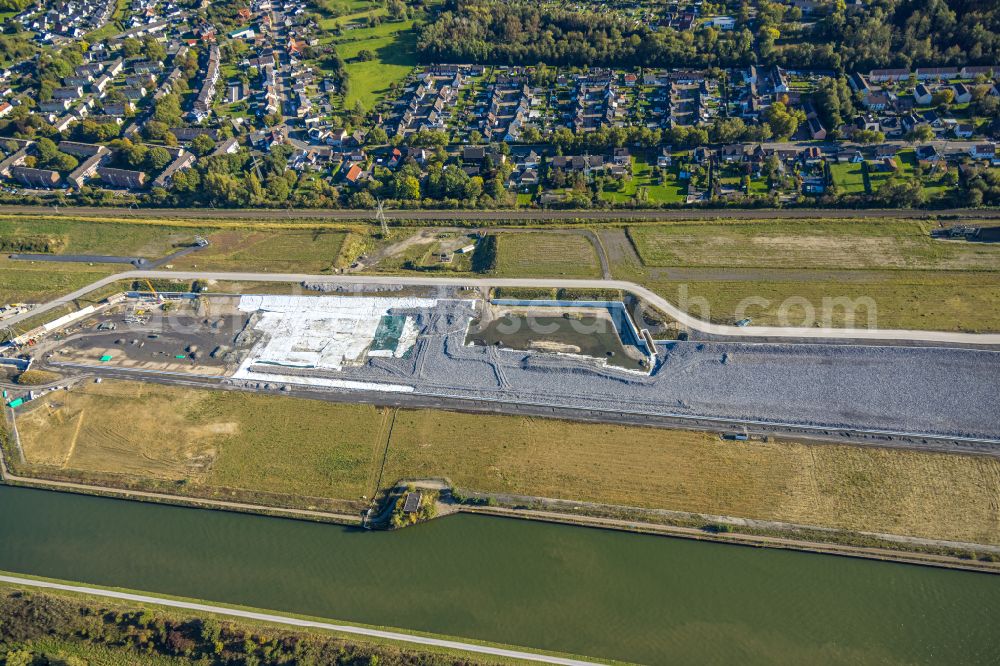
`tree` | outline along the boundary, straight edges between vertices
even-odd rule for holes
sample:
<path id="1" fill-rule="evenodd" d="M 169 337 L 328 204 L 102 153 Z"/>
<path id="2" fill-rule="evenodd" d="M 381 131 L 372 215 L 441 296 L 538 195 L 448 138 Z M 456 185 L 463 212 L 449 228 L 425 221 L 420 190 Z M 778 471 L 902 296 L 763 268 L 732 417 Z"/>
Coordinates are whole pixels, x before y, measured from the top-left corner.
<path id="1" fill-rule="evenodd" d="M 391 18 L 395 20 L 405 20 L 407 17 L 407 8 L 405 3 L 400 0 L 390 0 L 388 7 L 388 13 Z"/>
<path id="2" fill-rule="evenodd" d="M 200 157 L 207 155 L 215 148 L 216 144 L 212 137 L 207 134 L 200 134 L 192 140 L 191 147 L 193 152 Z"/>
<path id="3" fill-rule="evenodd" d="M 853 134 L 853 140 L 857 143 L 864 145 L 884 142 L 885 136 L 881 131 L 869 130 L 865 130 L 856 130 Z"/>
<path id="4" fill-rule="evenodd" d="M 912 143 L 921 143 L 930 141 L 935 138 L 935 133 L 928 123 L 922 123 L 913 127 L 905 136 L 906 141 Z"/>
<path id="5" fill-rule="evenodd" d="M 361 49 L 356 56 L 356 60 L 360 62 L 365 62 L 374 60 L 376 57 L 374 52 L 368 49 Z"/>
<path id="6" fill-rule="evenodd" d="M 127 38 L 122 44 L 123 55 L 130 58 L 138 56 L 142 52 L 143 46 L 139 40 L 134 38 Z"/>
<path id="7" fill-rule="evenodd" d="M 150 35 L 143 38 L 142 45 L 142 53 L 147 59 L 155 61 L 163 61 L 166 57 L 166 48 L 154 37 Z"/>
<path id="8" fill-rule="evenodd" d="M 800 109 L 789 110 L 785 103 L 779 101 L 774 103 L 766 109 L 762 115 L 765 122 L 770 126 L 774 136 L 780 139 L 788 138 L 796 131 L 800 123 L 805 120 L 804 114 Z"/>
<path id="9" fill-rule="evenodd" d="M 876 199 L 882 203 L 894 207 L 915 207 L 924 203 L 925 197 L 922 186 L 918 179 L 907 179 L 895 177 L 888 180 L 880 186 L 876 193 Z"/>
<path id="10" fill-rule="evenodd" d="M 388 138 L 387 133 L 383 127 L 379 126 L 371 130 L 367 136 L 367 143 L 370 145 L 382 145 L 388 142 Z"/>
<path id="11" fill-rule="evenodd" d="M 248 192 L 237 178 L 229 174 L 210 172 L 205 175 L 203 182 L 203 192 L 208 201 L 214 204 L 230 207 L 245 205 L 248 200 Z"/>
<path id="12" fill-rule="evenodd" d="M 395 197 L 401 200 L 419 200 L 421 196 L 420 183 L 419 179 L 415 176 L 410 174 L 404 174 L 400 178 L 398 173 L 394 183 Z"/>
<path id="13" fill-rule="evenodd" d="M 5 657 L 5 666 L 30 666 L 34 661 L 34 655 L 30 650 L 22 649 L 8 651 Z"/>
<path id="14" fill-rule="evenodd" d="M 158 121 L 168 126 L 175 126 L 179 124 L 182 116 L 179 97 L 174 92 L 161 97 L 155 104 L 153 118 Z"/>
<path id="15" fill-rule="evenodd" d="M 943 88 L 932 94 L 932 99 L 931 104 L 936 107 L 946 106 L 951 104 L 954 100 L 955 94 L 953 88 Z"/>
<path id="16" fill-rule="evenodd" d="M 291 193 L 291 189 L 287 180 L 279 175 L 272 175 L 267 180 L 267 196 L 269 200 L 279 203 L 286 201 Z"/>
<path id="17" fill-rule="evenodd" d="M 247 189 L 250 197 L 250 204 L 254 205 L 260 202 L 264 199 L 264 189 L 260 181 L 255 172 L 252 169 L 246 176 Z"/>
<path id="18" fill-rule="evenodd" d="M 37 162 L 38 168 L 49 169 L 60 171 L 70 171 L 74 169 L 78 166 L 78 161 L 75 157 L 59 151 L 56 145 L 52 140 L 43 137 L 38 140 L 36 144 L 36 148 L 39 154 Z"/>
<path id="19" fill-rule="evenodd" d="M 154 172 L 162 171 L 171 161 L 171 155 L 164 147 L 156 146 L 149 149 L 147 154 L 145 163 L 147 170 Z"/>

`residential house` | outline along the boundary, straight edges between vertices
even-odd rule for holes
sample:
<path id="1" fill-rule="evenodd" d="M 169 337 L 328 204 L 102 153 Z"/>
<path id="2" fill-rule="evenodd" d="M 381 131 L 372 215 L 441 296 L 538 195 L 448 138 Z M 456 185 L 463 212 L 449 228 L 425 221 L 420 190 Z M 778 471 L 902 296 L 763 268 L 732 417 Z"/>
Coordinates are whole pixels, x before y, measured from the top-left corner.
<path id="1" fill-rule="evenodd" d="M 973 136 L 975 129 L 974 124 L 966 122 L 967 123 L 957 123 L 954 127 L 953 132 L 956 138 L 961 139 L 967 139 Z"/>
<path id="2" fill-rule="evenodd" d="M 959 74 L 959 68 L 955 67 L 932 67 L 928 68 L 916 68 L 916 78 L 921 81 L 928 80 L 946 80 L 958 78 Z"/>
<path id="3" fill-rule="evenodd" d="M 826 139 L 827 133 L 817 116 L 813 115 L 812 117 L 809 117 L 807 122 L 810 135 L 813 140 L 822 140 Z"/>
<path id="4" fill-rule="evenodd" d="M 55 187 L 61 182 L 61 177 L 58 172 L 50 170 L 31 168 L 20 166 L 15 166 L 10 169 L 10 177 L 20 182 L 28 187 L 43 188 L 50 188 Z"/>
<path id="5" fill-rule="evenodd" d="M 869 79 L 874 82 L 895 82 L 908 79 L 910 75 L 910 70 L 903 68 L 897 69 L 877 69 L 869 71 Z"/>
<path id="6" fill-rule="evenodd" d="M 976 144 L 969 149 L 969 155 L 974 159 L 980 159 L 993 160 L 996 156 L 996 148 L 995 144 L 989 143 L 983 143 L 981 144 Z"/>
<path id="7" fill-rule="evenodd" d="M 965 104 L 970 102 L 972 98 L 972 94 L 968 87 L 963 83 L 960 82 L 952 86 L 954 93 L 954 102 L 960 104 Z"/>
<path id="8" fill-rule="evenodd" d="M 133 189 L 139 189 L 145 186 L 146 174 L 140 171 L 102 167 L 97 167 L 97 174 L 102 180 L 113 187 Z"/>
<path id="9" fill-rule="evenodd" d="M 929 88 L 925 84 L 921 83 L 915 87 L 914 96 L 915 103 L 921 106 L 926 106 L 931 104 L 932 100 L 932 94 Z"/>

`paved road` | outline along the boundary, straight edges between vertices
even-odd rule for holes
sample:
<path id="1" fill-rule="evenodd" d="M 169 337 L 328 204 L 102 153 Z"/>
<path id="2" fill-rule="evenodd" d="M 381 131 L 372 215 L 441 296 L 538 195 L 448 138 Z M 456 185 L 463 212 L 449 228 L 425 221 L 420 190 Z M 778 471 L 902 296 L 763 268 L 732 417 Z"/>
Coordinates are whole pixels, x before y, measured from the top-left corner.
<path id="1" fill-rule="evenodd" d="M 708 219 L 764 219 L 793 218 L 810 219 L 867 217 L 916 219 L 946 217 L 1000 220 L 1000 209 L 901 210 L 897 209 L 829 209 L 803 208 L 799 209 L 681 209 L 659 210 L 545 210 L 535 209 L 503 210 L 385 210 L 386 217 L 395 220 L 458 220 L 486 221 L 509 220 L 677 220 Z M 0 214 L 22 214 L 39 216 L 96 217 L 130 217 L 138 219 L 199 219 L 282 220 L 373 220 L 372 211 L 336 209 L 219 209 L 215 208 L 141 209 L 85 207 L 76 206 L 60 207 L 24 206 L 0 206 Z"/>
<path id="2" fill-rule="evenodd" d="M 142 257 L 132 257 L 108 255 L 56 254 L 22 253 L 10 254 L 8 258 L 12 260 L 49 262 L 123 264 L 129 264 L 141 269 L 148 270 L 157 268 L 176 259 L 201 249 L 208 244 L 184 247 L 157 259 L 150 259 Z"/>
<path id="3" fill-rule="evenodd" d="M 207 604 L 182 601 L 168 598 L 38 580 L 8 575 L 0 575 L 0 582 L 36 588 L 40 588 L 123 600 L 143 604 L 147 604 L 247 619 L 303 628 L 317 629 L 436 647 L 512 659 L 572 666 L 584 666 L 600 663 L 482 645 L 354 626 L 307 620 L 275 614 L 243 610 Z"/>
<path id="4" fill-rule="evenodd" d="M 462 278 L 407 276 L 369 276 L 355 275 L 340 277 L 323 275 L 219 272 L 153 271 L 129 271 L 106 277 L 76 291 L 6 320 L 6 326 L 13 326 L 24 320 L 70 302 L 114 281 L 136 278 L 171 278 L 181 280 L 261 281 L 266 282 L 321 282 L 350 285 L 374 285 L 445 286 L 484 289 L 492 287 L 517 287 L 591 289 L 613 289 L 631 292 L 688 328 L 707 334 L 732 338 L 769 338 L 821 340 L 849 340 L 883 342 L 915 342 L 951 345 L 1000 345 L 1000 334 L 977 334 L 953 332 L 886 329 L 775 327 L 760 326 L 740 327 L 714 324 L 700 320 L 682 311 L 662 297 L 635 283 L 618 280 L 599 280 L 516 278 Z"/>

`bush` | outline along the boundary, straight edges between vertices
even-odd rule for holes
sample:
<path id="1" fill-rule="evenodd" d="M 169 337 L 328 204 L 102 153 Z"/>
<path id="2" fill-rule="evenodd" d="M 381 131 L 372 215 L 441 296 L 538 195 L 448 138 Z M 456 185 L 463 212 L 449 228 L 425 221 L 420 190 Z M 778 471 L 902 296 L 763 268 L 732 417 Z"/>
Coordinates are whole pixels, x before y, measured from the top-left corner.
<path id="1" fill-rule="evenodd" d="M 53 373 L 40 370 L 27 370 L 17 376 L 16 381 L 19 385 L 34 386 L 50 383 L 59 379 L 59 375 Z"/>

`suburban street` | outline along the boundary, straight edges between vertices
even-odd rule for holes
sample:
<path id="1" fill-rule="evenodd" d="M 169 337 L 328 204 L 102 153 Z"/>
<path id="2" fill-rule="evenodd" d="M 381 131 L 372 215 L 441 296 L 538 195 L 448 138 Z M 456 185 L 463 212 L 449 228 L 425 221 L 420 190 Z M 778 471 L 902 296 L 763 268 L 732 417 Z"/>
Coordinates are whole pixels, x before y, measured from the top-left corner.
<path id="1" fill-rule="evenodd" d="M 983 346 L 1000 345 L 1000 334 L 977 334 L 953 332 L 885 329 L 779 327 L 754 326 L 740 327 L 707 323 L 684 312 L 662 297 L 640 285 L 623 280 L 507 278 L 436 278 L 417 276 L 356 276 L 334 277 L 327 275 L 180 271 L 127 271 L 103 278 L 82 288 L 6 320 L 5 325 L 11 326 L 65 304 L 118 280 L 162 278 L 184 280 L 258 281 L 265 282 L 319 282 L 348 285 L 390 285 L 460 287 L 483 289 L 494 287 L 516 287 L 614 289 L 631 292 L 687 327 L 706 334 L 736 338 L 773 338 L 815 340 L 845 340 L 890 342 L 911 342 Z"/>

